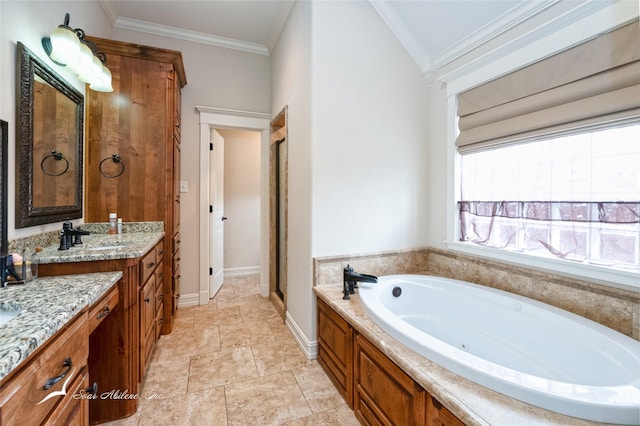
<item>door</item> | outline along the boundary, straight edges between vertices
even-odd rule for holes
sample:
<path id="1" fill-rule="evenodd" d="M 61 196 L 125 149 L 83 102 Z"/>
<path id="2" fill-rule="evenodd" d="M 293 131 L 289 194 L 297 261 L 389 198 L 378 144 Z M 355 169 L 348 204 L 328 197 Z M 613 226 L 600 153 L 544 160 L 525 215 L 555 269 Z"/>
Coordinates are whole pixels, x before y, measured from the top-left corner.
<path id="1" fill-rule="evenodd" d="M 226 220 L 223 214 L 224 210 L 224 138 L 214 129 L 211 130 L 210 171 L 210 224 L 209 228 L 210 232 L 210 266 L 211 270 L 209 288 L 209 297 L 213 298 L 222 285 L 224 276 L 223 271 L 224 257 L 223 253 L 224 241 L 224 220 Z"/>

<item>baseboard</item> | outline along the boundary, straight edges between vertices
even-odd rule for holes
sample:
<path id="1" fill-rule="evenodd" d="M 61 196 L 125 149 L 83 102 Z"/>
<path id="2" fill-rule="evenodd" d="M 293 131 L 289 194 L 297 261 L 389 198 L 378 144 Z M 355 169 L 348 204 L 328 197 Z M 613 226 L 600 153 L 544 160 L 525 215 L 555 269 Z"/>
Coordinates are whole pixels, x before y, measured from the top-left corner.
<path id="1" fill-rule="evenodd" d="M 223 269 L 224 277 L 234 277 L 252 275 L 260 274 L 260 266 L 251 266 L 247 267 L 227 268 Z"/>
<path id="2" fill-rule="evenodd" d="M 317 341 L 309 341 L 300 328 L 293 319 L 287 311 L 286 316 L 285 324 L 292 334 L 294 338 L 308 359 L 317 359 L 317 345 L 318 347 Z"/>
<path id="3" fill-rule="evenodd" d="M 178 299 L 178 308 L 197 306 L 199 305 L 199 298 L 197 293 L 193 293 L 195 294 L 191 294 L 181 295 Z"/>

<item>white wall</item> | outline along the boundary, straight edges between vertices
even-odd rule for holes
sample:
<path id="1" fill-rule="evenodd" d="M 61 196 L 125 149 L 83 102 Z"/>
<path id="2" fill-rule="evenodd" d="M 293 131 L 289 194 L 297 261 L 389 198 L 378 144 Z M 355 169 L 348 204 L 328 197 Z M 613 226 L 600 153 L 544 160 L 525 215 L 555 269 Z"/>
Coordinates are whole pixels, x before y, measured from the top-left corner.
<path id="1" fill-rule="evenodd" d="M 193 166 L 200 164 L 199 151 L 199 116 L 195 109 L 196 105 L 265 113 L 270 111 L 270 57 L 127 30 L 113 28 L 98 2 L 93 0 L 79 1 L 12 1 L 0 0 L 0 8 L 2 21 L 0 51 L 0 117 L 10 123 L 9 158 L 14 158 L 15 141 L 13 135 L 15 128 L 15 41 L 21 40 L 43 59 L 46 55 L 40 46 L 40 38 L 48 34 L 63 21 L 65 12 L 71 13 L 71 26 L 83 28 L 89 35 L 181 51 L 188 83 L 182 90 L 182 142 L 181 179 L 188 182 L 190 192 L 182 194 L 181 201 L 181 293 L 197 295 L 199 287 L 198 278 L 198 269 L 209 265 L 199 265 L 198 241 L 199 231 L 198 227 L 200 211 L 199 202 L 200 181 L 208 179 L 207 172 Z M 10 160 L 9 177 L 9 239 L 38 233 L 45 229 L 49 230 L 61 228 L 59 224 L 15 230 L 13 209 L 15 181 L 13 177 L 13 165 Z M 61 67 L 54 66 L 57 72 L 62 74 Z"/>
<path id="2" fill-rule="evenodd" d="M 225 275 L 243 273 L 258 272 L 260 265 L 260 198 L 261 194 L 260 163 L 261 156 L 260 143 L 261 133 L 255 131 L 224 129 L 217 129 L 224 139 L 224 216 L 228 218 L 224 223 L 224 263 Z"/>
<path id="3" fill-rule="evenodd" d="M 314 314 L 310 283 L 312 275 L 311 246 L 311 190 L 311 145 L 310 141 L 311 127 L 311 94 L 310 90 L 311 68 L 311 2 L 295 2 L 285 27 L 271 56 L 272 62 L 272 90 L 271 109 L 273 118 L 288 105 L 288 237 L 287 284 L 288 315 L 304 327 L 301 331 L 302 346 L 308 346 L 314 338 L 309 322 Z"/>
<path id="4" fill-rule="evenodd" d="M 312 257 L 318 256 L 410 248 L 425 245 L 427 236 L 426 213 L 427 165 L 425 161 L 427 149 L 427 84 L 414 62 L 367 2 L 297 2 L 272 57 L 272 114 L 289 105 L 289 249 L 287 316 L 295 331 L 304 335 L 298 340 L 313 342 L 316 334 L 315 300 L 312 290 Z"/>
<path id="5" fill-rule="evenodd" d="M 313 140 L 313 256 L 344 254 L 419 247 L 426 243 L 427 218 L 425 214 L 427 183 L 427 82 L 413 60 L 367 2 L 316 2 L 313 8 L 313 79 L 312 84 Z"/>

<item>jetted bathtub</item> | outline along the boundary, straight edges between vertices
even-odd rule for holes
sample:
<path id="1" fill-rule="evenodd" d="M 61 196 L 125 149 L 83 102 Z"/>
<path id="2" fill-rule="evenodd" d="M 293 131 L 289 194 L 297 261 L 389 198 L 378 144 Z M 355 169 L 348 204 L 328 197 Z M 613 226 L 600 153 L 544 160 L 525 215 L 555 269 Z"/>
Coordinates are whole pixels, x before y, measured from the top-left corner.
<path id="1" fill-rule="evenodd" d="M 377 284 L 359 283 L 360 299 L 368 315 L 386 332 L 422 356 L 472 381 L 506 395 L 533 405 L 578 418 L 602 422 L 635 425 L 640 424 L 640 342 L 585 318 L 537 301 L 502 291 L 457 280 L 418 275 L 392 275 L 380 277 Z"/>

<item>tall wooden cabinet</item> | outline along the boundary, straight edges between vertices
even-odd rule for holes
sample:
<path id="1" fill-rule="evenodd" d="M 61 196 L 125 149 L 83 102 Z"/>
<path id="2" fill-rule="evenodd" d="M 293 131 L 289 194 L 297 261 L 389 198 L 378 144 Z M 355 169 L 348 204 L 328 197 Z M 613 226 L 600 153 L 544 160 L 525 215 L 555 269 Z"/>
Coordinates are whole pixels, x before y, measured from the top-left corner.
<path id="1" fill-rule="evenodd" d="M 162 283 L 163 309 L 162 334 L 170 333 L 179 295 L 179 227 L 180 197 L 179 187 L 180 169 L 180 90 L 187 83 L 180 52 L 97 38 L 88 36 L 107 57 L 107 66 L 111 72 L 114 91 L 110 93 L 87 90 L 85 182 L 85 222 L 106 222 L 110 212 L 114 212 L 126 222 L 163 221 L 165 232 L 164 247 L 168 248 L 163 266 Z"/>

